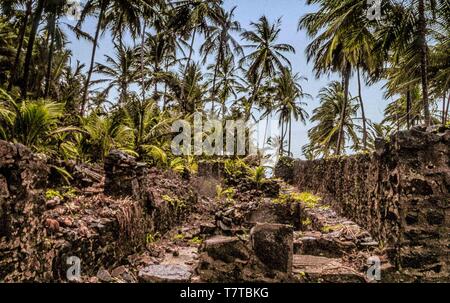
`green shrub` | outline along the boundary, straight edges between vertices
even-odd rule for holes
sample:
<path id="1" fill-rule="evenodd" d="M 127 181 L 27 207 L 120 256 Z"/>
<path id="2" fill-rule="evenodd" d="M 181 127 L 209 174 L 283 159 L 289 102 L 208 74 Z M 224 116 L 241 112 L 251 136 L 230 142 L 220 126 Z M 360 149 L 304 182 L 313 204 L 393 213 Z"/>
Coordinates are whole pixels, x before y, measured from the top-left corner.
<path id="1" fill-rule="evenodd" d="M 243 160 L 239 159 L 229 159 L 224 162 L 224 173 L 225 179 L 228 184 L 236 184 L 240 182 L 240 180 L 244 179 L 248 179 L 251 177 L 251 173 L 250 169 L 246 163 Z"/>

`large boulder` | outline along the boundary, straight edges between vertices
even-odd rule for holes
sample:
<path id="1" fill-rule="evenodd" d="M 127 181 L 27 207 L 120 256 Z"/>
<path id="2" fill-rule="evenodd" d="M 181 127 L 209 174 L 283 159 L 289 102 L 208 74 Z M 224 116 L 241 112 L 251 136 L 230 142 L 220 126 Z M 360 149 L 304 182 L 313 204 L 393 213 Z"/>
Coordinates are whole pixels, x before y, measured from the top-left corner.
<path id="1" fill-rule="evenodd" d="M 248 250 L 242 241 L 235 237 L 216 236 L 209 239 L 204 242 L 203 249 L 208 255 L 214 259 L 222 261 L 228 263 L 234 262 L 235 259 L 245 260 L 249 260 L 249 254 Z"/>
<path id="2" fill-rule="evenodd" d="M 270 269 L 286 273 L 290 273 L 292 269 L 293 249 L 293 230 L 292 226 L 280 224 L 269 224 L 265 223 L 263 224 L 258 224 L 254 227 L 252 229 L 250 233 L 252 248 L 255 254 L 261 262 Z"/>

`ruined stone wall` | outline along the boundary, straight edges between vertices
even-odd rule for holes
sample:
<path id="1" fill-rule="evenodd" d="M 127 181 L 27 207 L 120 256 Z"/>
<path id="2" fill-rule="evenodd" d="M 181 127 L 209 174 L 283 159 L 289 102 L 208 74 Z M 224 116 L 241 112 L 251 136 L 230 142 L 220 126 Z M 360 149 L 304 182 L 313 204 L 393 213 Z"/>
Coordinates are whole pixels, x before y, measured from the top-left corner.
<path id="1" fill-rule="evenodd" d="M 278 167 L 279 175 L 293 175 L 291 182 L 303 191 L 309 191 L 320 194 L 338 210 L 369 230 L 372 234 L 386 249 L 392 261 L 400 268 L 424 279 L 448 280 L 450 269 L 450 131 L 442 129 L 432 132 L 427 132 L 422 127 L 397 133 L 390 138 L 390 142 L 377 141 L 376 152 L 323 160 L 307 161 L 295 160 L 292 166 Z"/>
<path id="2" fill-rule="evenodd" d="M 63 200 L 59 199 L 47 201 L 45 191 L 55 185 L 51 181 L 50 167 L 44 157 L 34 154 L 23 145 L 0 141 L 0 282 L 43 282 L 66 281 L 67 261 L 68 257 L 74 256 L 80 258 L 82 275 L 94 275 L 101 268 L 120 264 L 127 256 L 143 248 L 148 234 L 163 233 L 183 220 L 196 203 L 196 195 L 189 188 L 188 182 L 170 173 L 148 168 L 134 159 L 119 152 L 113 152 L 108 158 L 105 164 L 105 195 L 100 182 L 100 192 L 85 194 L 82 187 L 74 198 Z"/>
<path id="3" fill-rule="evenodd" d="M 13 275 L 12 280 L 34 280 L 45 265 L 41 259 L 45 236 L 42 230 L 41 217 L 45 209 L 45 201 L 41 193 L 45 187 L 49 170 L 44 160 L 33 154 L 25 146 L 18 144 L 13 144 L 0 140 L 0 281 L 8 274 Z"/>

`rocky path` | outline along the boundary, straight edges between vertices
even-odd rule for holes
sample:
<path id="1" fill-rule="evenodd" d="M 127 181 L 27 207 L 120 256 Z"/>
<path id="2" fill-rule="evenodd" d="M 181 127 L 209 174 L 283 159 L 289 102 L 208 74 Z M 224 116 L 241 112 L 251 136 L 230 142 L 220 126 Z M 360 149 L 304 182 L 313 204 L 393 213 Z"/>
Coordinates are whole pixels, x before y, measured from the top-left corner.
<path id="1" fill-rule="evenodd" d="M 175 228 L 153 243 L 149 243 L 147 252 L 130 258 L 130 265 L 126 267 L 126 272 L 130 272 L 136 281 L 145 282 L 293 282 L 368 282 L 367 271 L 367 260 L 372 256 L 382 256 L 378 243 L 372 239 L 369 233 L 353 222 L 339 215 L 328 206 L 320 201 L 298 202 L 298 205 L 280 203 L 275 199 L 258 199 L 225 207 L 215 200 L 202 197 L 198 212 L 193 213 L 183 225 Z M 278 237 L 288 220 L 292 220 L 291 225 L 296 229 L 289 229 L 293 238 L 289 239 L 289 231 L 278 240 L 281 244 L 277 246 L 268 239 L 273 236 Z M 290 186 L 282 185 L 282 197 L 301 194 Z M 262 250 L 273 245 L 273 256 Z M 114 280 L 119 282 L 125 280 L 116 274 L 111 274 Z M 269 267 L 278 260 L 284 260 L 272 268 Z M 263 241 L 260 247 L 255 241 Z M 258 240 L 258 231 L 263 238 Z M 290 256 L 289 247 L 293 248 Z M 96 277 L 104 281 L 100 275 Z M 300 220 L 294 220 L 298 215 Z"/>

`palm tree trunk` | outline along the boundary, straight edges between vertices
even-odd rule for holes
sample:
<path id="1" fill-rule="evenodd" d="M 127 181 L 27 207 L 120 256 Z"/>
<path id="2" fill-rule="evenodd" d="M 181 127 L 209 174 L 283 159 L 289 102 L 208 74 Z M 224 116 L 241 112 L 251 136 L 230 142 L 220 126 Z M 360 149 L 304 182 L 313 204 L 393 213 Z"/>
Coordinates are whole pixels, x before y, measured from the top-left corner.
<path id="1" fill-rule="evenodd" d="M 444 92 L 442 99 L 442 114 L 441 119 L 442 125 L 445 125 L 445 111 L 446 99 L 446 95 Z"/>
<path id="2" fill-rule="evenodd" d="M 52 74 L 53 56 L 54 54 L 55 34 L 56 22 L 56 12 L 51 12 L 50 19 L 49 18 L 50 40 L 50 46 L 48 56 L 47 68 L 46 77 L 46 82 L 44 94 L 44 98 L 47 98 L 49 95 Z"/>
<path id="3" fill-rule="evenodd" d="M 418 4 L 419 22 L 419 36 L 420 46 L 421 68 L 422 94 L 423 96 L 423 107 L 424 113 L 425 125 L 428 126 L 432 123 L 430 113 L 428 95 L 428 62 L 427 53 L 426 32 L 426 28 L 425 9 L 424 0 L 419 0 Z"/>
<path id="4" fill-rule="evenodd" d="M 219 60 L 217 60 L 214 70 L 213 82 L 212 93 L 212 111 L 213 113 L 215 108 L 215 104 L 216 92 L 215 94 L 216 88 L 216 83 L 218 68 L 219 64 Z"/>
<path id="5" fill-rule="evenodd" d="M 344 126 L 347 109 L 349 98 L 348 99 L 349 89 L 349 80 L 351 71 L 351 67 L 350 63 L 347 63 L 344 73 L 343 81 L 344 87 L 344 104 L 342 108 L 339 127 L 338 133 L 338 137 L 336 149 L 336 155 L 340 155 L 341 151 L 341 148 L 344 142 Z M 345 150 L 345 145 L 344 148 Z"/>
<path id="6" fill-rule="evenodd" d="M 358 91 L 360 104 L 362 116 L 363 134 L 363 146 L 364 150 L 367 150 L 367 132 L 366 119 L 364 107 L 364 103 L 362 97 L 361 82 L 359 66 L 357 66 L 357 70 L 358 86 Z"/>
<path id="7" fill-rule="evenodd" d="M 82 102 L 80 111 L 80 115 L 82 116 L 84 115 L 87 98 L 89 88 L 93 71 L 95 60 L 95 56 L 97 48 L 99 36 L 100 35 L 101 27 L 105 10 L 106 6 L 106 0 L 102 0 L 100 4 L 101 6 L 95 34 L 92 51 L 90 65 L 86 81 L 83 94 Z"/>
<path id="8" fill-rule="evenodd" d="M 142 100 L 142 104 L 144 104 L 145 100 L 145 71 L 144 54 L 145 40 L 146 24 L 146 20 L 147 19 L 143 18 L 143 27 L 142 31 L 141 50 L 141 58 L 140 56 L 141 64 L 141 76 Z"/>
<path id="9" fill-rule="evenodd" d="M 224 45 L 223 40 L 221 36 L 220 41 L 220 45 L 219 47 L 217 61 L 214 70 L 213 82 L 212 95 L 212 112 L 214 112 L 215 99 L 216 95 L 216 82 L 218 70 L 219 65 L 222 64 L 223 58 L 222 53 L 223 43 Z"/>
<path id="10" fill-rule="evenodd" d="M 280 146 L 279 155 L 283 156 L 284 146 L 284 121 L 282 121 L 281 126 L 280 144 Z"/>
<path id="11" fill-rule="evenodd" d="M 225 123 L 226 106 L 226 100 L 225 97 L 222 101 L 222 118 Z"/>
<path id="12" fill-rule="evenodd" d="M 253 106 L 253 103 L 258 92 L 260 86 L 261 80 L 262 82 L 263 73 L 261 73 L 258 77 L 258 79 L 255 88 L 251 97 L 250 98 L 250 108 L 247 114 L 246 115 L 246 120 L 248 120 L 249 119 L 251 114 L 251 110 Z"/>
<path id="13" fill-rule="evenodd" d="M 192 58 L 194 44 L 196 36 L 197 28 L 195 27 L 192 35 L 191 42 L 190 46 L 188 59 L 186 65 L 186 69 L 187 71 L 187 66 L 188 66 Z"/>
<path id="14" fill-rule="evenodd" d="M 292 117 L 290 117 L 289 120 L 289 138 L 288 153 L 289 158 L 291 155 L 291 147 L 292 131 Z"/>
<path id="15" fill-rule="evenodd" d="M 33 18 L 32 28 L 31 29 L 28 42 L 26 55 L 24 63 L 24 68 L 23 81 L 21 89 L 21 96 L 24 100 L 27 95 L 31 64 L 32 57 L 35 39 L 36 39 L 37 32 L 39 25 L 44 9 L 47 0 L 38 0 L 38 2 Z"/>
<path id="16" fill-rule="evenodd" d="M 195 27 L 193 32 L 191 41 L 189 53 L 188 58 L 184 72 L 183 78 L 184 80 L 190 63 L 191 61 L 193 51 L 193 47 L 195 40 L 197 29 L 196 27 Z M 184 98 L 184 90 L 182 90 L 180 96 L 183 101 Z"/>
<path id="17" fill-rule="evenodd" d="M 164 87 L 163 104 L 163 112 L 166 108 L 167 104 L 167 96 L 166 98 L 167 90 L 167 81 L 164 81 Z M 165 62 L 165 72 L 168 73 L 169 67 L 169 59 L 167 58 Z"/>
<path id="18" fill-rule="evenodd" d="M 265 127 L 263 141 L 263 147 L 262 145 L 263 150 L 265 149 L 265 145 L 267 141 L 267 136 L 269 121 L 269 114 L 266 118 L 266 122 Z"/>
<path id="19" fill-rule="evenodd" d="M 445 112 L 445 113 L 444 117 L 445 115 L 444 126 L 447 122 L 449 112 L 450 102 L 450 92 L 447 99 L 447 104 Z"/>
<path id="20" fill-rule="evenodd" d="M 406 115 L 407 129 L 410 129 L 411 125 L 411 91 L 409 87 L 408 88 L 406 94 L 406 111 L 407 111 Z"/>
<path id="21" fill-rule="evenodd" d="M 18 43 L 15 59 L 11 71 L 11 76 L 8 84 L 7 91 L 10 92 L 17 77 L 17 69 L 20 62 L 20 58 L 27 28 L 29 19 L 32 13 L 32 6 L 33 0 L 29 0 L 27 3 L 25 15 L 19 32 Z"/>

